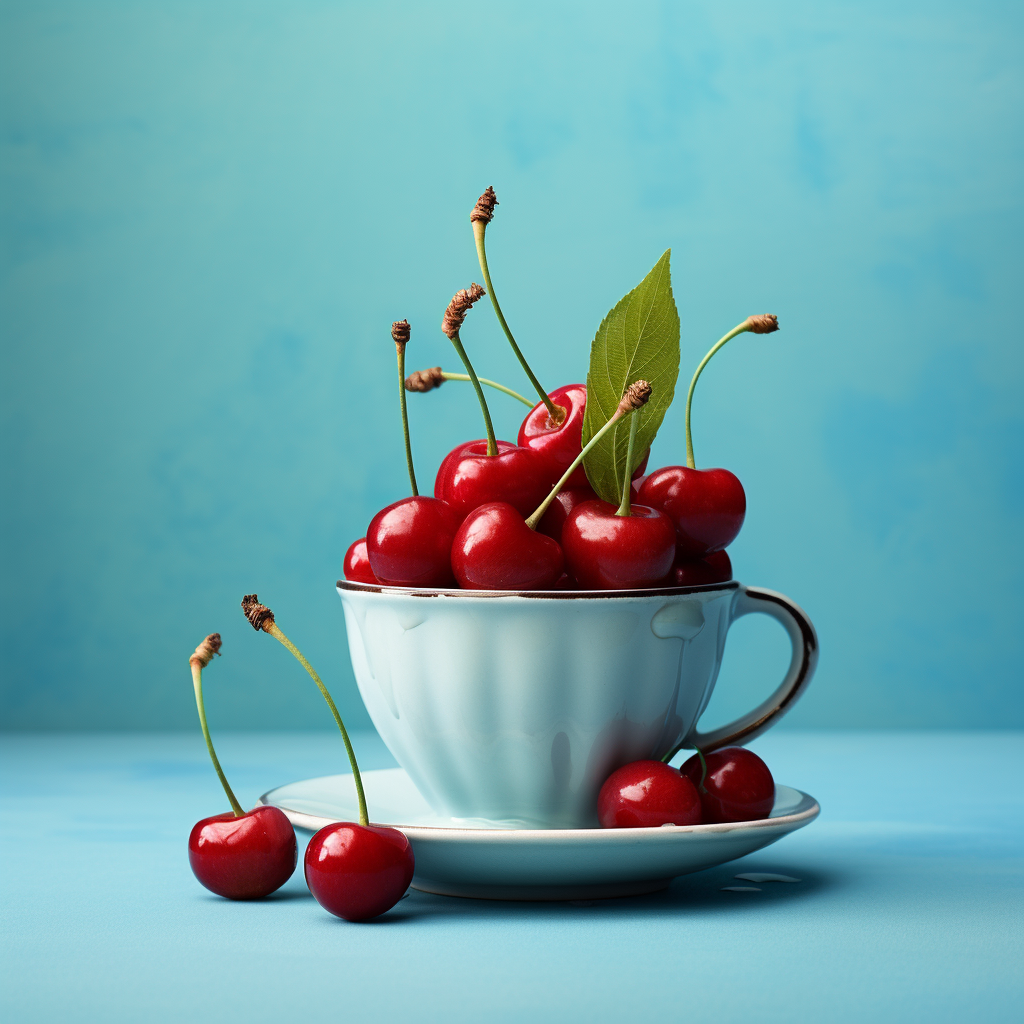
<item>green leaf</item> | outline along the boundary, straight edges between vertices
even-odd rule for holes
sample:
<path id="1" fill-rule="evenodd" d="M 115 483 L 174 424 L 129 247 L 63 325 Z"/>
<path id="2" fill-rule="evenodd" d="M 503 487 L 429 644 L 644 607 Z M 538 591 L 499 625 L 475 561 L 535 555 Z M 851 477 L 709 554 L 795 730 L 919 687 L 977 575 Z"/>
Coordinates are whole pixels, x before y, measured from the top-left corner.
<path id="1" fill-rule="evenodd" d="M 584 465 L 590 484 L 602 499 L 618 504 L 621 497 L 621 481 L 629 478 L 653 440 L 672 401 L 679 367 L 679 319 L 671 288 L 670 269 L 670 250 L 667 250 L 649 274 L 610 311 L 600 326 L 591 347 L 591 357 L 587 380 L 587 399 L 582 442 L 587 443 L 614 413 L 627 387 L 637 380 L 646 379 L 652 386 L 651 400 L 634 415 L 640 415 L 633 464 L 626 468 L 629 422 L 626 417 L 585 456 Z"/>

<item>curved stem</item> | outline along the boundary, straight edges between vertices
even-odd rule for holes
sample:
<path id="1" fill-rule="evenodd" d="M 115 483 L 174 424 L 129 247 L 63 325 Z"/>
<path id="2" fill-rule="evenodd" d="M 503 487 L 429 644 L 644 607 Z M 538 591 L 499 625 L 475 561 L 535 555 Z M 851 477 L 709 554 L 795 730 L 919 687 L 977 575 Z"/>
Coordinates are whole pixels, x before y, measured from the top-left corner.
<path id="1" fill-rule="evenodd" d="M 484 378 L 478 378 L 480 384 L 489 386 L 506 394 L 518 400 L 531 409 L 536 404 L 513 390 L 497 382 Z M 442 377 L 446 380 L 464 381 L 467 382 L 473 380 L 468 374 L 450 373 L 442 370 Z"/>
<path id="2" fill-rule="evenodd" d="M 287 637 L 274 621 L 267 631 L 287 648 L 306 670 L 316 684 L 328 705 L 340 731 L 350 763 L 356 788 L 359 808 L 360 824 L 366 827 L 369 823 L 363 786 L 353 747 L 340 715 L 330 694 L 318 675 L 299 650 Z"/>
<path id="3" fill-rule="evenodd" d="M 725 335 L 713 346 L 700 363 L 692 379 L 687 396 L 685 415 L 685 425 L 687 460 L 687 466 L 695 469 L 691 430 L 691 408 L 694 390 L 701 373 L 714 354 L 735 336 L 748 330 L 749 321 L 745 320 Z"/>
<path id="4" fill-rule="evenodd" d="M 413 496 L 418 496 L 419 493 L 415 476 L 411 445 L 407 408 L 406 393 L 404 384 L 405 378 L 405 344 L 396 344 L 398 367 L 401 415 L 403 427 L 406 458 Z"/>
<path id="5" fill-rule="evenodd" d="M 639 409 L 633 413 L 631 417 L 626 459 L 624 470 L 624 479 L 620 506 L 615 515 L 629 517 L 631 513 L 631 497 L 632 493 L 631 478 L 631 465 L 634 453 L 636 436 L 639 420 Z"/>
<path id="6" fill-rule="evenodd" d="M 487 455 L 494 456 L 498 454 L 494 431 L 486 401 L 478 378 L 466 353 L 458 332 L 456 332 L 450 339 L 467 370 L 467 373 L 475 388 L 483 415 L 487 440 Z"/>
<path id="7" fill-rule="evenodd" d="M 502 313 L 489 272 L 485 247 L 486 222 L 482 220 L 474 220 L 473 228 L 479 262 L 489 296 L 499 322 L 515 354 L 548 411 L 549 416 L 557 425 L 565 419 L 566 411 L 560 407 L 555 405 L 534 374 L 517 344 Z"/>
<path id="8" fill-rule="evenodd" d="M 607 431 L 615 425 L 625 414 L 618 408 L 611 418 L 599 429 L 568 468 L 552 490 L 537 509 L 526 521 L 526 525 L 531 529 L 535 530 L 544 514 L 574 472 L 583 461 L 587 453 L 594 447 Z"/>
<path id="9" fill-rule="evenodd" d="M 208 728 L 205 713 L 201 682 L 202 668 L 197 662 L 191 662 L 191 667 L 198 712 L 201 726 L 210 758 L 234 813 L 236 817 L 243 817 L 245 813 L 234 794 L 228 782 L 217 757 Z"/>

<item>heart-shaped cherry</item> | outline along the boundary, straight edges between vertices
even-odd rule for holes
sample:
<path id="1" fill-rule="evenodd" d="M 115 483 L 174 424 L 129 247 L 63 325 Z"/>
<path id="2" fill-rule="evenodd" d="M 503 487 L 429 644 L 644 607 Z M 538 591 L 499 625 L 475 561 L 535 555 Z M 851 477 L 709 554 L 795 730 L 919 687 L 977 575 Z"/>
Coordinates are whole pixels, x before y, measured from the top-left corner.
<path id="1" fill-rule="evenodd" d="M 673 566 L 667 585 L 685 587 L 704 586 L 730 581 L 733 577 L 731 562 L 726 551 L 719 551 L 708 555 L 704 560 L 688 561 L 677 561 Z"/>
<path id="2" fill-rule="evenodd" d="M 542 590 L 551 588 L 559 579 L 563 570 L 563 555 L 558 543 L 550 537 L 530 528 L 521 514 L 508 503 L 494 502 L 479 506 L 466 517 L 455 536 L 451 551 L 452 568 L 459 585 L 467 589 L 500 590 Z"/>
<path id="3" fill-rule="evenodd" d="M 643 760 L 630 763 L 613 772 L 603 784 L 598 797 L 598 820 L 604 828 L 658 827 L 666 824 L 691 825 L 701 823 L 701 802 L 695 786 L 690 779 L 661 761 Z"/>
<path id="4" fill-rule="evenodd" d="M 380 583 L 374 575 L 369 562 L 365 536 L 353 542 L 348 549 L 343 562 L 343 575 L 347 580 L 372 584 Z"/>
<path id="5" fill-rule="evenodd" d="M 366 921 L 386 912 L 399 901 L 408 888 L 414 874 L 414 855 L 408 838 L 397 829 L 349 822 L 339 822 L 321 828 L 310 840 L 304 856 L 305 878 L 310 891 L 321 906 L 336 916 L 352 922 Z"/>
<path id="6" fill-rule="evenodd" d="M 599 500 L 597 494 L 588 486 L 575 486 L 560 490 L 545 512 L 538 525 L 537 530 L 560 542 L 562 530 L 566 519 L 573 509 L 584 502 Z"/>
<path id="7" fill-rule="evenodd" d="M 536 453 L 506 441 L 495 440 L 497 454 L 487 455 L 488 443 L 485 439 L 462 443 L 451 451 L 442 462 L 435 481 L 434 495 L 452 507 L 460 520 L 482 504 L 499 501 L 510 504 L 525 516 L 530 514 L 546 496 L 554 482 L 547 461 Z"/>
<path id="8" fill-rule="evenodd" d="M 278 889 L 291 877 L 297 862 L 297 845 L 293 827 L 283 812 L 274 806 L 261 806 L 239 816 L 231 811 L 202 819 L 192 828 L 188 845 L 190 865 L 195 876 L 210 891 L 230 899 L 245 900 L 265 897 Z"/>
<path id="9" fill-rule="evenodd" d="M 744 490 L 737 477 L 726 469 L 699 470 L 681 466 L 671 466 L 656 470 L 648 475 L 639 489 L 638 500 L 667 514 L 675 525 L 679 557 L 686 559 L 699 559 L 710 553 L 723 549 L 734 540 L 743 524 L 746 506 Z"/>
<path id="10" fill-rule="evenodd" d="M 380 583 L 393 586 L 416 587 L 438 587 L 450 584 L 453 580 L 450 557 L 451 546 L 461 518 L 448 504 L 435 498 L 419 496 L 403 499 L 388 506 L 376 514 L 368 527 L 366 539 L 368 559 L 372 573 Z"/>
<path id="11" fill-rule="evenodd" d="M 217 633 L 207 636 L 190 657 L 190 662 L 200 723 L 211 761 L 233 811 L 201 819 L 191 830 L 188 846 L 190 865 L 196 878 L 208 889 L 223 897 L 239 900 L 260 898 L 269 895 L 286 882 L 294 870 L 297 858 L 297 845 L 293 828 L 284 813 L 275 807 L 262 806 L 245 813 L 228 783 L 215 752 L 206 721 L 202 690 L 202 671 L 221 650 L 221 636 Z"/>
<path id="12" fill-rule="evenodd" d="M 699 753 L 688 759 L 681 767 L 682 773 L 698 788 L 705 822 L 726 822 L 756 820 L 768 817 L 774 805 L 775 784 L 771 773 L 764 761 L 751 751 L 741 747 L 726 747 L 704 755 L 706 774 Z"/>
<path id="13" fill-rule="evenodd" d="M 562 548 L 568 570 L 585 589 L 639 589 L 660 586 L 671 568 L 675 554 L 675 531 L 671 520 L 657 509 L 631 503 L 629 515 L 622 515 L 615 505 L 599 500 L 581 503 L 568 515 L 562 531 Z"/>

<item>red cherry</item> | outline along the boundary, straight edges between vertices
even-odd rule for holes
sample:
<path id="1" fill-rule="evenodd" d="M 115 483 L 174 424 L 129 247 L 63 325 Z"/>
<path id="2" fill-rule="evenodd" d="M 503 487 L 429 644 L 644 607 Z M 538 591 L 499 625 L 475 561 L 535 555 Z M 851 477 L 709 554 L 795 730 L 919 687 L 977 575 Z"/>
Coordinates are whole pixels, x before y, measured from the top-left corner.
<path id="1" fill-rule="evenodd" d="M 375 515 L 367 531 L 366 543 L 369 563 L 373 574 L 381 584 L 411 587 L 435 587 L 449 585 L 453 580 L 450 559 L 451 547 L 460 519 L 446 503 L 435 498 L 419 496 L 403 499 L 388 506 Z"/>
<path id="2" fill-rule="evenodd" d="M 664 824 L 687 825 L 698 824 L 701 820 L 701 802 L 694 784 L 677 770 L 660 761 L 644 760 L 628 764 L 615 771 L 604 783 L 598 796 L 598 818 L 602 827 L 657 827 Z"/>
<path id="3" fill-rule="evenodd" d="M 701 586 L 730 581 L 733 577 L 731 561 L 725 550 L 711 553 L 704 560 L 677 561 L 672 568 L 669 585 L 682 587 Z"/>
<path id="4" fill-rule="evenodd" d="M 343 574 L 346 580 L 374 584 L 379 582 L 372 572 L 369 561 L 365 536 L 353 542 L 347 550 L 343 564 Z"/>
<path id="5" fill-rule="evenodd" d="M 310 840 L 304 858 L 304 868 L 307 885 L 318 903 L 331 913 L 350 921 L 365 921 L 384 913 L 399 901 L 408 888 L 414 874 L 414 855 L 407 837 L 399 830 L 378 826 L 364 826 L 350 822 L 337 822 L 320 829 Z"/>
<path id="6" fill-rule="evenodd" d="M 552 476 L 552 483 L 560 478 L 580 453 L 582 446 L 582 433 L 586 404 L 586 386 L 582 384 L 570 384 L 559 388 L 549 393 L 552 402 L 566 410 L 566 417 L 557 425 L 551 420 L 545 404 L 540 402 L 528 413 L 519 430 L 518 439 L 519 446 L 530 449 L 542 455 L 549 465 Z M 582 464 L 574 472 L 567 483 L 567 487 L 588 486 L 588 481 Z"/>
<path id="7" fill-rule="evenodd" d="M 486 439 L 462 443 L 442 460 L 435 482 L 434 496 L 445 501 L 456 511 L 459 521 L 480 505 L 498 501 L 509 503 L 525 516 L 530 515 L 546 497 L 555 482 L 548 461 L 539 454 L 506 441 L 497 441 L 498 455 L 486 455 Z"/>
<path id="8" fill-rule="evenodd" d="M 570 512 L 577 506 L 585 501 L 599 500 L 597 494 L 588 486 L 565 488 L 558 493 L 537 526 L 538 531 L 543 533 L 557 541 L 560 541 L 563 526 Z"/>
<path id="9" fill-rule="evenodd" d="M 590 501 L 579 505 L 569 515 L 562 530 L 562 546 L 568 572 L 586 589 L 633 589 L 659 586 L 671 568 L 675 552 L 675 532 L 670 519 L 663 513 L 643 505 L 633 504 L 630 516 L 619 516 L 615 505 L 602 501 Z"/>
<path id="10" fill-rule="evenodd" d="M 705 755 L 707 768 L 700 794 L 705 822 L 726 822 L 756 820 L 768 817 L 774 804 L 775 784 L 768 766 L 753 752 L 741 747 L 727 747 Z M 702 769 L 699 757 L 695 754 L 682 765 L 681 772 L 700 788 Z"/>
<path id="11" fill-rule="evenodd" d="M 746 506 L 745 494 L 738 478 L 726 469 L 699 470 L 680 466 L 670 466 L 655 471 L 649 475 L 640 489 L 639 500 L 663 511 L 671 517 L 676 526 L 678 555 L 682 558 L 699 559 L 709 553 L 723 549 L 736 538 L 743 523 Z"/>
<path id="12" fill-rule="evenodd" d="M 297 843 L 292 825 L 281 810 L 272 806 L 260 806 L 239 817 L 230 811 L 203 819 L 192 828 L 188 844 L 190 865 L 196 877 L 207 889 L 226 898 L 240 900 L 265 897 L 280 888 L 293 873 L 297 858 Z"/>
<path id="13" fill-rule="evenodd" d="M 494 502 L 479 507 L 469 514 L 458 530 L 451 549 L 452 567 L 458 583 L 465 589 L 504 590 L 539 590 L 551 588 L 560 578 L 563 568 L 563 554 L 557 542 L 550 537 L 530 529 L 521 514 L 508 503 Z"/>

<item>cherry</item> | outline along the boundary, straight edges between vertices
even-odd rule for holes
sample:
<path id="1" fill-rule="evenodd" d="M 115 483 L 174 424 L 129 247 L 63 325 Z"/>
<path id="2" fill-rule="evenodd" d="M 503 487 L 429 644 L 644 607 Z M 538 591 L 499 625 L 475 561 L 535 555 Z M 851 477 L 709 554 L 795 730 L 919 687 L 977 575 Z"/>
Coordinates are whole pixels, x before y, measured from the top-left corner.
<path id="1" fill-rule="evenodd" d="M 699 470 L 682 466 L 670 466 L 655 471 L 648 476 L 639 490 L 638 500 L 667 513 L 675 524 L 679 557 L 686 559 L 699 559 L 710 553 L 723 549 L 735 539 L 744 521 L 746 502 L 743 487 L 735 475 L 724 469 Z"/>
<path id="2" fill-rule="evenodd" d="M 374 584 L 379 583 L 370 566 L 365 536 L 353 542 L 347 550 L 343 564 L 343 574 L 346 580 Z"/>
<path id="3" fill-rule="evenodd" d="M 388 506 L 375 515 L 367 530 L 366 545 L 371 571 L 379 582 L 388 585 L 412 587 L 436 587 L 448 585 L 453 581 L 450 558 L 451 546 L 461 518 L 446 503 L 435 498 L 417 496 L 403 499 Z"/>
<path id="4" fill-rule="evenodd" d="M 590 486 L 568 487 L 559 491 L 539 522 L 537 529 L 555 540 L 560 541 L 563 526 L 568 516 L 574 508 L 585 501 L 599 500 L 597 495 Z"/>
<path id="5" fill-rule="evenodd" d="M 684 587 L 709 585 L 728 581 L 733 578 L 731 562 L 726 551 L 719 551 L 708 555 L 704 560 L 686 561 L 677 561 L 672 568 L 668 585 Z"/>
<path id="6" fill-rule="evenodd" d="M 586 589 L 635 589 L 659 586 L 671 569 L 675 553 L 675 532 L 671 521 L 662 511 L 642 505 L 632 505 L 628 515 L 619 515 L 615 505 L 600 500 L 581 503 L 569 515 L 562 530 L 562 546 L 568 572 Z"/>
<path id="7" fill-rule="evenodd" d="M 563 553 L 557 542 L 550 537 L 530 528 L 521 514 L 508 503 L 493 502 L 478 507 L 466 517 L 455 536 L 451 551 L 452 567 L 457 580 L 462 588 L 492 590 L 541 590 L 551 588 L 563 574 Z"/>
<path id="8" fill-rule="evenodd" d="M 675 769 L 660 761 L 644 760 L 630 763 L 613 772 L 603 784 L 598 797 L 598 818 L 602 827 L 657 827 L 665 824 L 692 825 L 701 823 L 701 801 L 693 782 Z"/>
<path id="9" fill-rule="evenodd" d="M 753 752 L 741 747 L 726 747 L 704 755 L 707 770 L 704 775 L 699 753 L 688 759 L 681 767 L 681 772 L 698 787 L 705 822 L 726 822 L 756 820 L 768 817 L 774 804 L 775 784 L 768 766 Z"/>
<path id="10" fill-rule="evenodd" d="M 297 862 L 297 843 L 292 825 L 280 809 L 270 806 L 260 806 L 240 816 L 227 812 L 202 819 L 192 828 L 188 843 L 189 861 L 196 878 L 210 891 L 229 899 L 244 900 L 265 897 L 280 888 L 292 875 Z"/>
<path id="11" fill-rule="evenodd" d="M 276 807 L 261 806 L 244 813 L 229 784 L 216 755 L 207 725 L 202 692 L 202 672 L 222 646 L 220 633 L 207 635 L 189 659 L 200 723 L 211 761 L 233 811 L 201 819 L 191 830 L 188 846 L 190 866 L 200 883 L 216 894 L 232 899 L 253 899 L 267 896 L 286 882 L 294 870 L 297 858 L 297 846 L 293 828 L 284 813 Z"/>
<path id="12" fill-rule="evenodd" d="M 519 446 L 538 452 L 548 463 L 553 480 L 559 479 L 581 451 L 583 426 L 586 404 L 586 386 L 582 384 L 571 384 L 560 387 L 549 393 L 549 398 L 555 406 L 564 410 L 564 418 L 556 422 L 551 416 L 546 405 L 541 401 L 528 413 L 519 430 L 518 441 Z M 581 464 L 573 473 L 566 486 L 570 488 L 588 486 L 585 470 Z"/>
<path id="13" fill-rule="evenodd" d="M 408 888 L 414 874 L 414 855 L 408 838 L 397 829 L 339 821 L 322 828 L 310 839 L 304 858 L 305 878 L 310 891 L 320 905 L 334 915 L 353 922 L 369 920 L 384 913 L 396 904 Z"/>
<path id="14" fill-rule="evenodd" d="M 434 493 L 436 498 L 446 501 L 455 511 L 460 521 L 476 508 L 488 502 L 507 502 L 525 516 L 530 514 L 546 496 L 555 480 L 551 474 L 548 462 L 541 455 L 506 441 L 496 441 L 497 455 L 488 455 L 486 439 L 462 443 L 450 452 L 441 463 L 435 482 Z"/>

